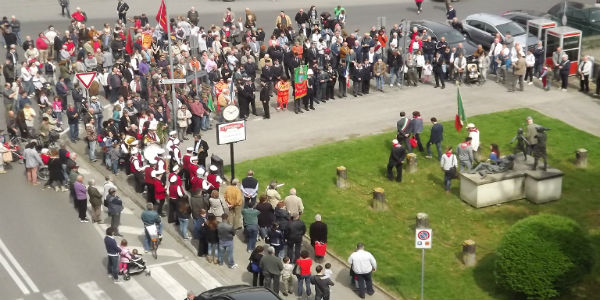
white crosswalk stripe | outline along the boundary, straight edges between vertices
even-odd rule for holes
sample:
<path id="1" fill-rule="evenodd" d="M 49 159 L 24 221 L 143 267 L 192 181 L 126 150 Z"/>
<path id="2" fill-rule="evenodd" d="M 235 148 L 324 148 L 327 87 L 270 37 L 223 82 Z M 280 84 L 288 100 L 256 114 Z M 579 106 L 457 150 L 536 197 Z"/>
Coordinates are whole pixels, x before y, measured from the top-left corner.
<path id="1" fill-rule="evenodd" d="M 184 287 L 163 268 L 161 267 L 152 267 L 152 276 L 159 285 L 172 296 L 173 299 L 179 299 L 182 295 L 186 295 L 187 291 Z"/>
<path id="2" fill-rule="evenodd" d="M 55 291 L 48 292 L 43 294 L 44 299 L 49 300 L 67 300 L 68 298 L 59 290 L 53 290 Z"/>
<path id="3" fill-rule="evenodd" d="M 2 240 L 0 238 L 0 251 L 3 252 L 6 257 L 6 260 L 0 252 L 0 263 L 7 271 L 11 277 L 15 282 L 24 294 L 30 294 L 29 288 L 34 293 L 38 293 L 39 290 L 33 281 L 25 271 L 9 250 Z M 21 276 L 25 283 L 16 275 L 17 271 Z M 11 263 L 15 270 L 10 266 Z"/>
<path id="4" fill-rule="evenodd" d="M 111 299 L 107 293 L 99 287 L 97 283 L 93 281 L 89 282 L 82 283 L 77 285 L 85 295 L 91 300 L 109 300 Z"/>
<path id="5" fill-rule="evenodd" d="M 181 267 L 191 276 L 203 285 L 207 290 L 215 288 L 222 285 L 212 276 L 202 268 L 199 264 L 194 261 L 186 261 L 178 264 Z"/>
<path id="6" fill-rule="evenodd" d="M 119 286 L 132 298 L 130 299 L 139 300 L 154 300 L 155 298 L 151 296 L 149 292 L 144 289 L 134 278 L 129 278 L 131 279 L 125 282 L 119 282 Z"/>

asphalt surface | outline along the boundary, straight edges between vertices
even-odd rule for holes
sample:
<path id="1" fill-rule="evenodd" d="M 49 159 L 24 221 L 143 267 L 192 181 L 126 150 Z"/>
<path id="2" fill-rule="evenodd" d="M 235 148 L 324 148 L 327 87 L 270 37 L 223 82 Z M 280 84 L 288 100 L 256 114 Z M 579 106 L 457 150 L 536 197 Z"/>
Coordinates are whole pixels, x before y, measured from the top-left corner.
<path id="1" fill-rule="evenodd" d="M 144 298 L 138 295 L 150 295 L 155 299 L 182 298 L 186 289 L 202 292 L 216 282 L 223 284 L 250 282 L 251 278 L 243 269 L 248 255 L 240 245 L 236 247 L 236 260 L 242 269 L 234 271 L 207 265 L 205 261 L 195 259 L 188 246 L 172 235 L 167 234 L 158 261 L 145 257 L 150 264 L 157 264 L 151 277 L 135 276 L 135 283 L 114 285 L 105 274 L 105 256 L 101 225 L 80 224 L 66 193 L 57 193 L 26 185 L 22 165 L 13 164 L 14 169 L 0 176 L 1 202 L 0 239 L 24 272 L 20 272 L 4 248 L 0 253 L 8 263 L 0 265 L 0 298 L 5 299 L 121 299 Z M 427 86 L 390 90 L 388 85 L 384 94 L 376 92 L 361 98 L 346 98 L 317 106 L 316 111 L 295 115 L 291 112 L 273 112 L 271 121 L 253 116 L 248 122 L 247 140 L 236 144 L 236 160 L 241 161 L 353 137 L 373 134 L 394 128 L 399 110 L 420 110 L 425 119 L 435 116 L 442 120 L 453 119 L 456 109 L 456 88 L 449 83 L 444 91 Z M 526 87 L 526 92 L 507 93 L 506 88 L 490 81 L 483 86 L 463 87 L 461 91 L 467 116 L 519 107 L 530 107 L 600 137 L 597 121 L 600 112 L 600 101 L 575 92 L 541 91 L 538 84 Z M 360 1 L 348 1 L 349 28 L 360 28 L 364 30 L 375 24 L 378 16 L 385 16 L 388 28 L 402 18 L 444 20 L 444 4 L 426 1 L 423 14 L 417 17 L 413 1 L 389 1 L 385 0 L 366 5 Z M 203 11 L 201 18 L 203 24 L 218 23 L 224 7 L 231 6 L 239 16 L 244 6 L 255 8 L 261 26 L 271 28 L 277 11 L 283 6 L 292 17 L 297 9 L 296 1 L 238 1 L 229 3 L 186 1 L 170 1 L 173 13 L 184 14 L 192 4 Z M 51 23 L 61 32 L 66 28 L 67 20 L 59 18 L 56 1 L 32 0 L 25 2 L 4 3 L 3 12 L 7 15 L 15 14 L 23 23 L 23 34 L 34 34 Z M 514 8 L 530 9 L 551 7 L 555 1 L 486 1 L 464 0 L 454 4 L 461 18 L 470 13 L 483 11 L 495 13 Z M 142 230 L 139 220 L 139 196 L 123 190 L 129 212 L 121 220 L 128 230 L 123 233 L 133 247 L 141 247 L 140 235 Z M 107 10 L 105 1 L 72 1 L 71 9 L 80 4 L 88 13 L 89 23 L 98 25 L 115 19 L 114 7 Z M 220 156 L 229 164 L 229 146 L 216 146 L 215 131 L 203 133 L 211 148 L 209 152 Z M 332 294 L 334 299 L 349 299 L 356 296 L 347 288 L 347 279 L 340 268 L 336 278 L 341 283 Z M 80 153 L 80 160 L 87 177 L 94 177 L 100 186 L 103 182 L 100 166 L 87 166 L 86 156 Z M 144 2 L 146 11 L 152 20 L 157 8 Z M 334 7 L 333 1 L 315 1 L 317 6 Z M 142 0 L 133 0 L 129 2 L 135 14 Z M 215 281 L 206 281 L 201 270 L 211 273 Z M 118 179 L 120 188 L 127 180 L 121 175 Z M 82 148 L 81 144 L 74 147 L 79 153 Z M 19 280 L 13 280 L 10 269 Z M 130 295 L 135 292 L 139 293 L 136 298 Z"/>

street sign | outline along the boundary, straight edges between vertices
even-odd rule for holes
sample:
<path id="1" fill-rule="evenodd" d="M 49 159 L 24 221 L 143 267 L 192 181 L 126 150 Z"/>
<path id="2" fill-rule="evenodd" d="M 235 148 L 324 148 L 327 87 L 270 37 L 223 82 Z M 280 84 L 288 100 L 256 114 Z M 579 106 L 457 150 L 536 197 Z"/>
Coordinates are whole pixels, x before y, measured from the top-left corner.
<path id="1" fill-rule="evenodd" d="M 186 79 L 184 78 L 180 78 L 182 79 L 175 78 L 177 79 L 161 79 L 159 80 L 159 84 L 182 84 L 186 83 Z"/>
<path id="2" fill-rule="evenodd" d="M 77 72 L 76 77 L 83 86 L 88 90 L 91 85 L 92 81 L 93 81 L 97 74 L 96 72 L 86 72 L 84 73 L 78 73 Z"/>
<path id="3" fill-rule="evenodd" d="M 430 249 L 432 246 L 432 229 L 427 229 L 417 228 L 416 230 L 415 247 L 418 249 Z"/>
<path id="4" fill-rule="evenodd" d="M 241 120 L 243 121 L 238 121 L 234 122 L 219 124 L 217 126 L 217 144 L 220 145 L 242 141 L 246 139 L 246 130 L 245 121 Z"/>

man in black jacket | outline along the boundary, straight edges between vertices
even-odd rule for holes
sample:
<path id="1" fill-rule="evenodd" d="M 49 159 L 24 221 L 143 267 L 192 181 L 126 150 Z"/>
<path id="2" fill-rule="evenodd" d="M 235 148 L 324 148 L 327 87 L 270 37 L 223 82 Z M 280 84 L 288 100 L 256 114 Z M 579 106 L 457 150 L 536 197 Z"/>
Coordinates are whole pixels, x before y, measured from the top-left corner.
<path id="1" fill-rule="evenodd" d="M 202 165 L 207 170 L 206 159 L 208 157 L 208 153 L 209 147 L 207 143 L 207 142 L 202 139 L 200 134 L 197 134 L 193 137 L 195 138 L 193 154 L 198 156 L 198 165 Z"/>
<path id="2" fill-rule="evenodd" d="M 126 15 L 129 8 L 129 6 L 125 1 L 121 0 L 119 0 L 117 7 L 118 17 L 122 22 L 124 24 L 128 23 L 127 22 L 127 20 Z"/>
<path id="3" fill-rule="evenodd" d="M 105 246 L 107 253 L 108 257 L 107 270 L 109 275 L 112 275 L 114 281 L 117 282 L 118 280 L 119 255 L 121 251 L 117 244 L 113 235 L 114 231 L 112 227 L 108 227 L 106 230 L 106 235 L 104 239 Z"/>
<path id="4" fill-rule="evenodd" d="M 270 110 L 269 103 L 271 94 L 269 92 L 268 86 L 263 82 L 261 81 L 260 101 L 261 101 L 263 107 L 264 113 L 264 118 L 266 119 L 270 119 Z"/>
<path id="5" fill-rule="evenodd" d="M 433 70 L 436 83 L 435 88 L 439 87 L 440 85 L 440 80 L 441 82 L 441 88 L 444 89 L 445 87 L 444 76 L 443 72 L 444 58 L 439 52 L 435 54 L 435 57 L 432 63 L 433 67 Z"/>
<path id="6" fill-rule="evenodd" d="M 256 198 L 257 196 L 259 183 L 257 179 L 253 177 L 254 173 L 252 170 L 248 170 L 246 178 L 242 179 L 242 190 L 244 198 L 244 208 L 249 207 L 254 207 L 256 203 Z"/>
<path id="7" fill-rule="evenodd" d="M 392 50 L 392 54 L 388 56 L 388 65 L 390 69 L 390 87 L 393 87 L 396 82 L 400 85 L 401 78 L 402 74 L 403 60 L 401 53 L 396 49 Z"/>
<path id="8" fill-rule="evenodd" d="M 358 62 L 351 62 L 351 76 L 353 83 L 353 96 L 356 97 L 360 95 L 361 97 L 362 95 L 361 91 L 362 83 L 362 78 L 363 74 L 362 65 Z"/>
<path id="9" fill-rule="evenodd" d="M 570 71 L 570 60 L 568 59 L 568 55 L 564 54 L 562 58 L 561 62 L 558 67 L 558 71 L 560 76 L 561 82 L 561 87 L 562 91 L 566 91 L 567 90 L 568 82 L 568 78 Z"/>
<path id="10" fill-rule="evenodd" d="M 347 95 L 347 84 L 346 80 L 347 80 L 346 76 L 348 71 L 347 66 L 345 58 L 344 60 L 341 60 L 341 62 L 337 69 L 338 75 L 338 96 L 339 98 L 346 97 Z"/>
<path id="11" fill-rule="evenodd" d="M 264 82 L 266 86 L 269 91 L 269 93 L 272 93 L 273 89 L 273 83 L 276 77 L 274 77 L 274 72 L 272 67 L 267 64 L 262 68 L 261 73 L 261 82 Z"/>
<path id="12" fill-rule="evenodd" d="M 312 223 L 309 228 L 309 235 L 311 242 L 311 244 L 314 248 L 314 246 L 317 241 L 326 244 L 327 242 L 328 231 L 326 223 L 322 222 L 322 218 L 320 214 L 316 214 L 318 215 L 315 215 L 315 222 Z M 317 259 L 321 259 L 324 257 L 316 256 Z"/>
<path id="13" fill-rule="evenodd" d="M 248 117 L 250 112 L 249 108 L 252 103 L 252 114 L 256 115 L 256 108 L 254 100 L 254 87 L 250 80 L 246 80 L 239 90 L 239 98 L 238 96 L 239 101 L 240 111 L 240 118 L 246 120 Z"/>
<path id="14" fill-rule="evenodd" d="M 293 263 L 296 259 L 300 257 L 301 245 L 303 236 L 306 232 L 306 227 L 303 221 L 299 219 L 299 214 L 295 212 L 291 216 L 293 221 L 290 221 L 286 229 L 285 236 L 287 240 L 287 244 L 288 246 L 287 251 L 288 251 L 287 255 Z"/>
<path id="15" fill-rule="evenodd" d="M 387 167 L 387 176 L 389 180 L 393 180 L 393 168 L 395 167 L 397 171 L 397 175 L 396 179 L 397 183 L 402 181 L 402 168 L 403 162 L 406 156 L 406 151 L 398 141 L 395 139 L 391 142 L 393 143 L 392 150 L 390 154 L 389 161 Z"/>
<path id="16" fill-rule="evenodd" d="M 432 124 L 431 132 L 429 140 L 426 145 L 427 153 L 426 159 L 427 158 L 432 158 L 432 153 L 430 147 L 433 144 L 437 145 L 436 146 L 438 157 L 437 155 L 438 161 L 441 160 L 442 150 L 441 143 L 443 140 L 443 125 L 437 122 L 437 118 L 433 117 L 430 119 L 433 125 Z"/>

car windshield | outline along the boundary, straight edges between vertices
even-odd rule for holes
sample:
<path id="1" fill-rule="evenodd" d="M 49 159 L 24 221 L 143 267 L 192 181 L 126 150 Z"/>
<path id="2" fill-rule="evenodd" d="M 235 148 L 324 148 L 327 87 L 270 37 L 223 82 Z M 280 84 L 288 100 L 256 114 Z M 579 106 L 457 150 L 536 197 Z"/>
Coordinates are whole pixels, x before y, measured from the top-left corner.
<path id="1" fill-rule="evenodd" d="M 600 22 L 600 10 L 594 10 L 590 12 L 590 16 L 589 21 L 592 22 Z"/>
<path id="2" fill-rule="evenodd" d="M 457 31 L 455 30 L 450 30 L 443 32 L 439 32 L 436 34 L 440 37 L 445 37 L 446 41 L 450 44 L 452 44 L 462 42 L 465 40 L 465 37 Z"/>
<path id="3" fill-rule="evenodd" d="M 508 31 L 513 36 L 517 36 L 525 34 L 525 31 L 519 26 L 515 23 L 513 22 L 509 22 L 504 24 L 498 25 L 496 26 L 500 33 L 505 36 Z"/>

